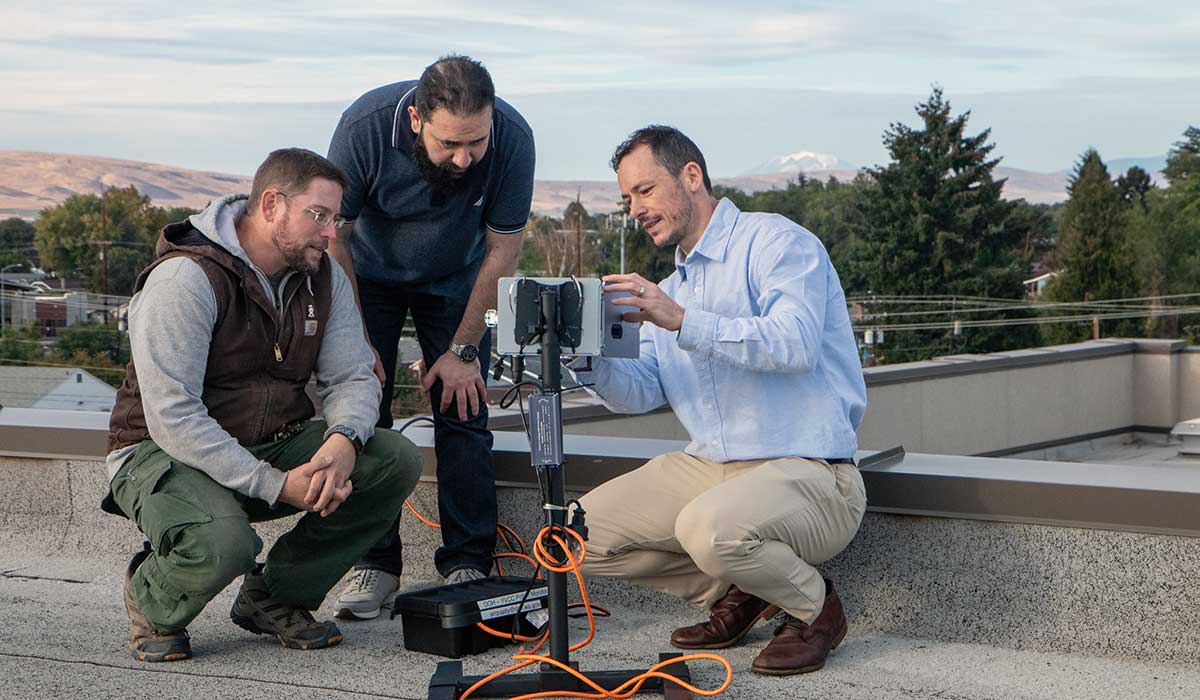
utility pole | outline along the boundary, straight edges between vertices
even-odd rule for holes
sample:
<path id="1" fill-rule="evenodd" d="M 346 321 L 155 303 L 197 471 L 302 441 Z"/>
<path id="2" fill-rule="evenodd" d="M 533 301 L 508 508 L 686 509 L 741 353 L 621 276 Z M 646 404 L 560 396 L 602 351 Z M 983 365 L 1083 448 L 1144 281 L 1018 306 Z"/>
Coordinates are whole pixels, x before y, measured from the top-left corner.
<path id="1" fill-rule="evenodd" d="M 582 243 L 583 229 L 582 212 L 583 210 L 581 202 L 581 188 L 577 188 L 577 195 L 576 204 L 579 205 L 578 210 L 579 215 L 575 217 L 576 219 L 575 225 L 576 231 L 576 257 L 575 276 L 582 276 Z"/>
<path id="2" fill-rule="evenodd" d="M 104 324 L 108 325 L 107 303 L 108 297 L 108 249 L 112 242 L 108 239 L 106 205 L 106 197 L 107 191 L 102 191 L 101 196 L 101 235 L 102 240 L 97 242 L 100 247 L 100 259 L 102 263 L 102 290 L 103 298 L 102 303 Z"/>
<path id="3" fill-rule="evenodd" d="M 620 232 L 620 273 L 625 275 L 626 269 L 625 244 L 626 229 L 628 222 L 628 214 L 624 212 L 622 214 L 622 222 Z"/>
<path id="4" fill-rule="evenodd" d="M 94 241 L 100 247 L 99 258 L 102 263 L 102 269 L 101 288 L 104 319 L 104 324 L 108 325 L 109 321 L 107 311 L 109 289 L 108 284 L 108 251 L 112 242 L 108 240 Z"/>

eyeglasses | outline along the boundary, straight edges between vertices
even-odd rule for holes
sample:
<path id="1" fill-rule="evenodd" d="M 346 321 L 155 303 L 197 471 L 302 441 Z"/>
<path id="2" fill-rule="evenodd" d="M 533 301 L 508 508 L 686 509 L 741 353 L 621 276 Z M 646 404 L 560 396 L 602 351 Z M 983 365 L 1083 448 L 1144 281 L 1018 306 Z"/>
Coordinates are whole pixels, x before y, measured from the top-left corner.
<path id="1" fill-rule="evenodd" d="M 313 220 L 321 227 L 325 227 L 332 224 L 336 227 L 341 227 L 346 223 L 346 219 L 330 211 L 318 210 L 310 207 L 304 210 L 312 215 Z M 293 196 L 281 191 L 275 191 L 280 195 L 291 200 Z"/>

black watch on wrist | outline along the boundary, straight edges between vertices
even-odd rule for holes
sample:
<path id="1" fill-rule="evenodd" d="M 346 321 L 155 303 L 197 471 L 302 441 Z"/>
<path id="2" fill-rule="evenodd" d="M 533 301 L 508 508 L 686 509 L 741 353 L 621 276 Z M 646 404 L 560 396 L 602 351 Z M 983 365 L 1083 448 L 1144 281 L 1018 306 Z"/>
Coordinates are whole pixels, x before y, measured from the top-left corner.
<path id="1" fill-rule="evenodd" d="M 343 435 L 348 438 L 352 444 L 357 454 L 362 452 L 364 445 L 362 441 L 355 430 L 347 426 L 339 425 L 329 429 L 329 435 L 336 433 Z"/>
<path id="2" fill-rule="evenodd" d="M 472 344 L 461 344 L 452 342 L 449 347 L 449 351 L 454 354 L 462 361 L 467 363 L 471 362 L 477 358 L 479 352 L 477 346 Z"/>

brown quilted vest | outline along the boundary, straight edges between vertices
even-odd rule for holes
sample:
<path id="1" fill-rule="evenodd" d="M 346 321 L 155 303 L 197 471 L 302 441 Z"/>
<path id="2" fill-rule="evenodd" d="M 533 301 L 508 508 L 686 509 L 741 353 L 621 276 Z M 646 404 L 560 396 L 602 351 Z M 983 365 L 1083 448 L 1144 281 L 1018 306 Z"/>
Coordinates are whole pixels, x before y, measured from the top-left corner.
<path id="1" fill-rule="evenodd" d="M 187 220 L 165 227 L 157 244 L 157 259 L 139 275 L 134 292 L 140 291 L 151 271 L 167 259 L 184 255 L 200 265 L 211 283 L 219 309 L 209 350 L 201 398 L 210 416 L 245 447 L 267 442 L 284 426 L 311 418 L 316 411 L 304 390 L 315 368 L 331 305 L 331 269 L 328 257 L 323 257 L 318 271 L 310 276 L 295 273 L 285 283 L 282 295 L 285 304 L 280 315 L 251 267 L 197 231 Z M 135 365 L 131 359 L 112 412 L 107 447 L 110 452 L 149 439 Z M 155 309 L 154 313 L 170 313 L 170 309 Z"/>

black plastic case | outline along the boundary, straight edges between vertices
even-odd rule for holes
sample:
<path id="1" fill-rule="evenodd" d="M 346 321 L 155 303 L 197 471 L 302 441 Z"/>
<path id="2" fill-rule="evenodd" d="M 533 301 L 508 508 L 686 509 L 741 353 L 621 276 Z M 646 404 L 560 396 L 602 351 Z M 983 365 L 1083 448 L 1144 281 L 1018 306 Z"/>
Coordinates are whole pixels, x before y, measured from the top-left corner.
<path id="1" fill-rule="evenodd" d="M 491 577 L 411 592 L 396 597 L 392 617 L 401 616 L 405 649 L 452 658 L 481 653 L 512 642 L 487 633 L 477 627 L 476 623 L 483 622 L 493 629 L 504 632 L 511 631 L 518 604 L 525 597 L 521 612 L 526 613 L 547 608 L 548 588 L 544 581 L 537 581 L 524 597 L 530 583 L 529 578 L 509 577 Z M 533 636 L 538 630 L 522 618 L 518 626 L 518 635 Z"/>

